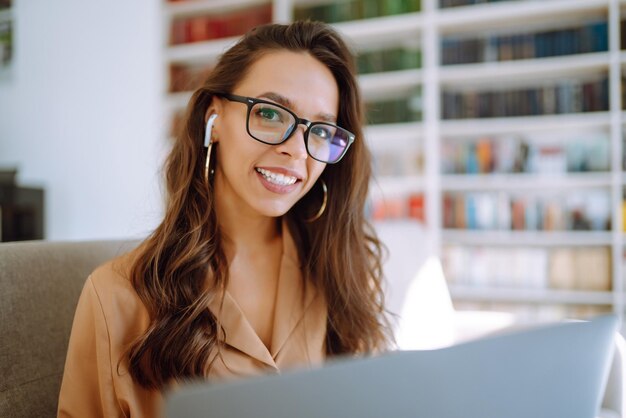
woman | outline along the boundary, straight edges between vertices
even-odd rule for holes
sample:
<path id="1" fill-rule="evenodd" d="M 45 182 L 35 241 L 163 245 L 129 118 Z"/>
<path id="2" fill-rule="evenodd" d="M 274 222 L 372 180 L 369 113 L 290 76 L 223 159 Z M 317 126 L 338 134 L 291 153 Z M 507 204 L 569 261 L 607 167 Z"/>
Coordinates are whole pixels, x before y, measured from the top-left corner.
<path id="1" fill-rule="evenodd" d="M 380 244 L 363 216 L 370 174 L 370 155 L 363 142 L 361 104 L 350 53 L 339 36 L 324 23 L 298 22 L 288 25 L 269 25 L 253 29 L 221 57 L 205 84 L 192 95 L 184 125 L 169 156 L 166 169 L 168 200 L 164 220 L 150 237 L 133 252 L 96 269 L 86 282 L 76 312 L 59 401 L 59 416 L 153 417 L 159 414 L 163 389 L 193 378 L 225 379 L 320 365 L 328 356 L 366 353 L 384 349 L 389 335 L 384 321 L 381 285 Z"/>

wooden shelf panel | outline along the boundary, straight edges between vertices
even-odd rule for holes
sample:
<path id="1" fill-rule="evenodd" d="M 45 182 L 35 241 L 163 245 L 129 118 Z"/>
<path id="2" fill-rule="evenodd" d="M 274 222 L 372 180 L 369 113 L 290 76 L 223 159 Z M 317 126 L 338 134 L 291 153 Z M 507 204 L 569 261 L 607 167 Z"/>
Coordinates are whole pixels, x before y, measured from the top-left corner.
<path id="1" fill-rule="evenodd" d="M 610 128 L 610 112 L 589 112 L 587 113 L 533 116 L 526 116 L 495 118 L 471 119 L 441 120 L 440 135 L 446 137 L 464 137 L 491 134 L 521 133 L 552 130 L 575 130 L 595 128 Z"/>
<path id="2" fill-rule="evenodd" d="M 610 173 L 565 173 L 561 174 L 477 174 L 455 175 L 447 174 L 441 176 L 441 185 L 443 191 L 462 191 L 513 190 L 568 189 L 604 188 L 612 186 L 612 177 Z"/>
<path id="3" fill-rule="evenodd" d="M 423 134 L 423 126 L 421 122 L 409 122 L 411 123 L 397 124 L 390 124 L 370 125 L 365 127 L 364 134 L 367 139 L 368 143 L 374 150 L 381 147 L 384 147 L 388 144 L 405 144 L 420 141 Z"/>
<path id="4" fill-rule="evenodd" d="M 370 184 L 370 193 L 373 198 L 380 198 L 406 195 L 410 193 L 415 193 L 424 192 L 426 188 L 426 182 L 424 177 L 419 175 L 415 176 L 405 176 L 399 177 L 385 176 L 375 177 Z"/>
<path id="5" fill-rule="evenodd" d="M 487 27 L 489 31 L 500 30 L 508 30 L 517 26 L 517 30 L 531 30 L 547 26 L 553 28 L 556 22 L 575 19 L 588 19 L 593 16 L 602 15 L 607 16 L 609 0 L 527 0 L 512 2 L 490 3 L 451 8 L 439 9 L 435 24 L 443 34 L 465 33 L 475 31 L 484 32 Z"/>
<path id="6" fill-rule="evenodd" d="M 452 298 L 456 300 L 483 302 L 504 302 L 523 303 L 546 304 L 564 304 L 587 305 L 611 305 L 614 301 L 615 295 L 611 292 L 585 291 L 542 289 L 506 288 L 492 288 L 452 285 L 449 287 Z"/>
<path id="7" fill-rule="evenodd" d="M 396 97 L 403 94 L 420 85 L 423 77 L 421 69 L 411 69 L 409 70 L 393 71 L 380 73 L 359 75 L 358 79 L 364 98 L 369 100 L 392 97 Z"/>
<path id="8" fill-rule="evenodd" d="M 612 233 L 608 231 L 501 231 L 495 230 L 491 231 L 479 230 L 443 229 L 442 234 L 442 240 L 444 244 L 478 245 L 489 246 L 541 246 L 545 247 L 556 246 L 609 246 L 613 244 Z"/>
<path id="9" fill-rule="evenodd" d="M 236 43 L 240 37 L 229 37 L 227 38 L 172 46 L 166 47 L 165 56 L 166 62 L 171 63 L 200 62 L 211 62 L 216 60 L 216 58 Z"/>
<path id="10" fill-rule="evenodd" d="M 332 25 L 345 37 L 347 41 L 359 50 L 366 50 L 392 44 L 399 44 L 420 37 L 424 23 L 424 17 L 421 12 L 398 15 L 337 23 Z"/>
<path id="11" fill-rule="evenodd" d="M 466 86 L 468 82 L 481 85 L 497 82 L 508 82 L 507 85 L 519 85 L 531 83 L 536 83 L 540 79 L 542 83 L 549 79 L 560 79 L 568 77 L 577 77 L 609 71 L 610 54 L 606 52 L 591 53 L 555 57 L 469 64 L 441 66 L 439 75 L 442 87 L 451 86 Z"/>

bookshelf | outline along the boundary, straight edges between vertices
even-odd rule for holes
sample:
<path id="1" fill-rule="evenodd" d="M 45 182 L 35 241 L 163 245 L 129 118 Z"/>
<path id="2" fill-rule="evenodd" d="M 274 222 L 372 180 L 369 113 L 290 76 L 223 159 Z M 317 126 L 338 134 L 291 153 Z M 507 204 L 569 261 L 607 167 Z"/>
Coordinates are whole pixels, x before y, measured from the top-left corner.
<path id="1" fill-rule="evenodd" d="M 490 273 L 489 260 L 502 264 L 511 257 L 537 261 L 545 271 L 517 269 L 533 275 L 534 284 L 525 287 L 522 278 L 499 277 L 494 283 L 457 277 L 449 283 L 456 307 L 509 310 L 531 321 L 612 311 L 624 317 L 626 296 L 624 258 L 626 254 L 623 213 L 626 178 L 623 150 L 626 111 L 622 110 L 622 79 L 626 79 L 626 51 L 621 50 L 622 19 L 626 17 L 626 0 L 511 0 L 459 6 L 462 0 L 346 0 L 335 2 L 323 0 L 182 0 L 163 3 L 167 32 L 175 20 L 209 15 L 222 16 L 270 7 L 273 22 L 287 22 L 302 16 L 325 16 L 346 38 L 361 59 L 359 80 L 371 123 L 365 128 L 366 139 L 374 153 L 377 176 L 372 186 L 373 218 L 411 217 L 424 220 L 430 245 L 442 258 L 447 273 L 451 272 L 450 253 L 467 258 L 468 254 L 487 254 L 469 262 Z M 522 211 L 522 228 L 446 227 L 446 200 L 448 196 L 478 196 L 483 203 L 482 216 L 497 213 L 497 204 L 484 203 L 498 195 L 506 208 L 516 207 L 512 200 L 530 198 L 538 208 L 533 217 Z M 172 65 L 210 68 L 217 56 L 236 41 L 236 35 L 166 46 L 163 58 L 170 74 Z M 605 275 L 586 288 L 580 279 L 558 269 L 567 258 L 582 254 Z M 171 91 L 169 82 L 166 102 L 170 115 L 185 106 L 191 94 L 183 89 Z M 458 169 L 460 158 L 449 155 L 471 155 L 477 148 L 473 169 Z M 564 208 L 541 212 L 550 199 L 561 202 Z M 501 163 L 507 159 L 519 158 L 517 165 Z M 513 157 L 521 149 L 525 158 Z M 509 103 L 524 103 L 519 109 Z"/>

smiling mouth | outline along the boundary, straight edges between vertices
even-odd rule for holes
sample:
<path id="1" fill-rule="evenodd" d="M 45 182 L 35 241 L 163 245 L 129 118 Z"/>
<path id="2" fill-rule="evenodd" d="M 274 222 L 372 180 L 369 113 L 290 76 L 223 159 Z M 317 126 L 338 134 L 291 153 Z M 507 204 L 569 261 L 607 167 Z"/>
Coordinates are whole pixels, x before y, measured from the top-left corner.
<path id="1" fill-rule="evenodd" d="M 254 169 L 263 176 L 268 182 L 281 186 L 286 186 L 295 184 L 299 180 L 295 177 L 286 175 L 280 173 L 276 173 L 260 168 Z"/>

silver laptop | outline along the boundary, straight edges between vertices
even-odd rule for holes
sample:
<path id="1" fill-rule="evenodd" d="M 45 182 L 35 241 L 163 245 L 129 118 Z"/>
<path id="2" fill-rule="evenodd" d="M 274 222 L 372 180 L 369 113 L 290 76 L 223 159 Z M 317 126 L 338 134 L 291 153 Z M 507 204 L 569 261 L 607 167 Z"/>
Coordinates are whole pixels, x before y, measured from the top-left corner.
<path id="1" fill-rule="evenodd" d="M 267 376 L 220 384 L 195 384 L 184 386 L 166 398 L 165 416 L 169 418 L 382 418 L 593 418 L 599 409 L 614 349 L 614 335 L 619 323 L 615 316 L 604 316 L 585 322 L 568 322 L 495 336 L 439 350 L 394 352 L 372 358 L 336 361 L 313 371 L 289 372 L 279 376 Z"/>

